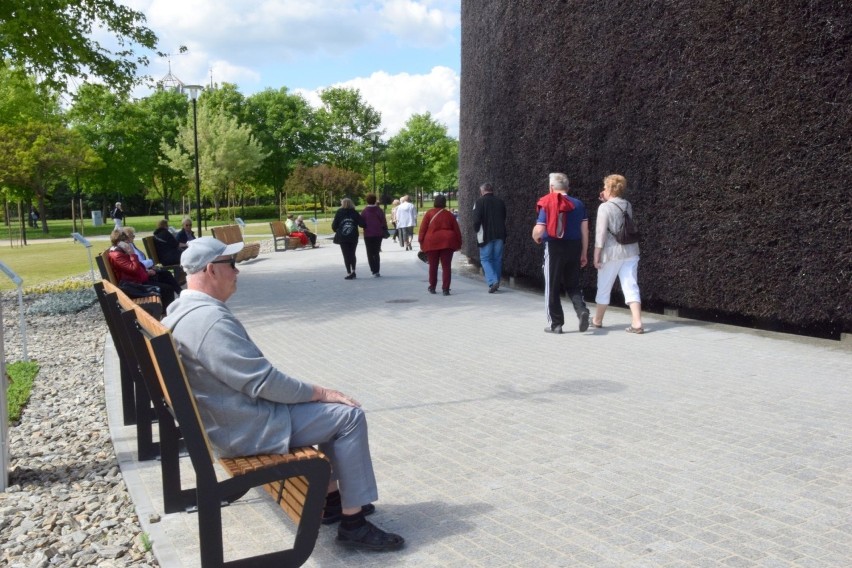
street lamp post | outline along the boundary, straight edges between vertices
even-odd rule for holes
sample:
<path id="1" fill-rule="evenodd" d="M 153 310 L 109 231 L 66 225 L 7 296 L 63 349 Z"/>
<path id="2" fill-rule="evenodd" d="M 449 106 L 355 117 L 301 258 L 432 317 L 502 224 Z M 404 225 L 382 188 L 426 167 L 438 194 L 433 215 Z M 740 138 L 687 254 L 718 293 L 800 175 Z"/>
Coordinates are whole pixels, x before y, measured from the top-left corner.
<path id="1" fill-rule="evenodd" d="M 197 223 L 198 237 L 202 236 L 202 218 L 201 207 L 200 184 L 199 156 L 198 143 L 197 118 L 197 98 L 200 91 L 204 88 L 199 85 L 185 85 L 184 89 L 188 90 L 192 101 L 193 117 L 194 144 L 195 162 L 195 185 L 196 195 Z"/>

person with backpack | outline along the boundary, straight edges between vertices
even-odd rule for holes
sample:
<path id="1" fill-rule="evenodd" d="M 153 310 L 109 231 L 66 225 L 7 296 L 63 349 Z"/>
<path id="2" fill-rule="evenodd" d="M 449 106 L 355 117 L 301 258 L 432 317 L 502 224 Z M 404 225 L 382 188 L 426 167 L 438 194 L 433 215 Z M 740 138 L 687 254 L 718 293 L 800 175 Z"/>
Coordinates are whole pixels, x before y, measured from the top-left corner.
<path id="1" fill-rule="evenodd" d="M 349 197 L 341 200 L 341 207 L 337 211 L 330 227 L 335 233 L 333 243 L 340 245 L 347 273 L 346 280 L 356 279 L 356 250 L 359 239 L 358 227 L 365 227 L 364 220 L 354 207 L 353 201 Z"/>
<path id="2" fill-rule="evenodd" d="M 623 175 L 613 174 L 604 178 L 604 187 L 600 197 L 602 203 L 598 209 L 595 234 L 594 265 L 598 272 L 598 283 L 595 301 L 597 305 L 595 315 L 590 324 L 595 328 L 602 328 L 603 318 L 610 301 L 611 291 L 617 276 L 620 282 L 625 302 L 630 308 L 632 318 L 631 325 L 625 331 L 634 334 L 643 334 L 644 330 L 641 318 L 641 300 L 637 277 L 639 257 L 638 233 L 633 222 L 633 211 L 631 203 L 623 198 L 628 183 Z"/>

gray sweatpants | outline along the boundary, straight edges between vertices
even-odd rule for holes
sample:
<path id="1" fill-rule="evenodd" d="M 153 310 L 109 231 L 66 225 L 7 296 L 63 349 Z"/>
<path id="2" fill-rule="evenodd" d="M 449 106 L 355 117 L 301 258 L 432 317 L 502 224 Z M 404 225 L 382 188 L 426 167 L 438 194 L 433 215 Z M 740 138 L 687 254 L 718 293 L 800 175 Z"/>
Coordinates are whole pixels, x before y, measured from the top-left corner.
<path id="1" fill-rule="evenodd" d="M 315 445 L 330 458 L 332 469 L 332 478 L 338 481 L 343 508 L 356 508 L 378 500 L 376 480 L 373 469 L 369 447 L 366 417 L 361 409 L 340 404 L 312 402 L 292 405 L 290 410 L 292 434 L 290 440 L 290 447 Z"/>

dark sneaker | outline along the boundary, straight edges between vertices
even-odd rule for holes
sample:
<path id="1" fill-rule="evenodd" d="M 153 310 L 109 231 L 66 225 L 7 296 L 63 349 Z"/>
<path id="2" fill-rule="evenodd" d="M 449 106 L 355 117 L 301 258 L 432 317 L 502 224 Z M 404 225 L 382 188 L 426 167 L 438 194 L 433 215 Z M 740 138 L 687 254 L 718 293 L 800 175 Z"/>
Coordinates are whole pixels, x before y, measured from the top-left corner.
<path id="1" fill-rule="evenodd" d="M 499 287 L 499 283 L 495 283 L 489 286 L 489 293 L 496 293 Z"/>
<path id="2" fill-rule="evenodd" d="M 562 327 L 561 325 L 557 325 L 555 326 L 551 326 L 544 329 L 545 333 L 562 334 L 563 332 Z"/>
<path id="3" fill-rule="evenodd" d="M 338 535 L 336 541 L 339 545 L 352 548 L 357 548 L 376 551 L 385 551 L 401 549 L 404 545 L 404 538 L 399 535 L 387 532 L 380 529 L 368 521 L 358 529 L 346 530 L 342 526 L 338 528 Z"/>
<path id="4" fill-rule="evenodd" d="M 587 331 L 589 327 L 590 315 L 588 311 L 584 311 L 580 316 L 579 327 L 579 332 L 583 332 Z"/>
<path id="5" fill-rule="evenodd" d="M 322 524 L 327 525 L 335 523 L 340 521 L 342 517 L 342 507 L 338 505 L 339 506 L 326 506 L 323 511 Z M 361 512 L 362 512 L 364 516 L 370 515 L 375 512 L 375 507 L 372 503 L 362 506 Z"/>

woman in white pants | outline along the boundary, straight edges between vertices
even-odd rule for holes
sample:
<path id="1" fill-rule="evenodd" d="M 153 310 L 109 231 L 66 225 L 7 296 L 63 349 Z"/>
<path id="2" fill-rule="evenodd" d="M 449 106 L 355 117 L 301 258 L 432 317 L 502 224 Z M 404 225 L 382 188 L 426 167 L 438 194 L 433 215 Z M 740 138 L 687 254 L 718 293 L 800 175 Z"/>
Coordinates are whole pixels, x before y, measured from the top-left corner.
<path id="1" fill-rule="evenodd" d="M 617 277 L 619 278 L 625 301 L 630 308 L 632 319 L 631 326 L 625 330 L 630 333 L 639 334 L 644 333 L 641 318 L 641 301 L 637 278 L 639 257 L 639 243 L 627 244 L 620 244 L 613 235 L 621 229 L 624 209 L 633 218 L 632 205 L 622 197 L 626 189 L 627 181 L 624 176 L 615 174 L 605 177 L 601 199 L 603 203 L 599 206 L 596 223 L 594 258 L 594 265 L 598 272 L 598 282 L 596 300 L 597 308 L 591 323 L 594 328 L 601 328 L 605 312 L 610 302 L 611 291 Z"/>

